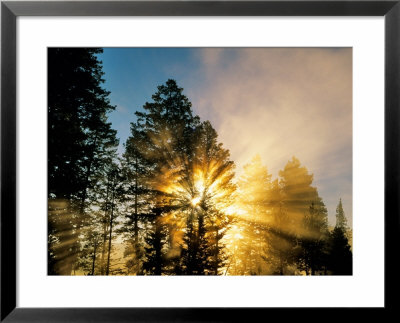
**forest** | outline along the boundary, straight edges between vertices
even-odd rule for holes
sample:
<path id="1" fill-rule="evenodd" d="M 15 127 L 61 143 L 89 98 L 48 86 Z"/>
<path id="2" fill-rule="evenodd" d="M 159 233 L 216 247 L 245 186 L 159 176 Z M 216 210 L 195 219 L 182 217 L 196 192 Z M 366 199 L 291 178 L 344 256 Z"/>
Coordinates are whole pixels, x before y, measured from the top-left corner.
<path id="1" fill-rule="evenodd" d="M 104 88 L 104 73 L 98 56 L 103 50 L 99 48 L 48 48 L 48 275 L 352 275 L 352 231 L 347 222 L 341 199 L 338 200 L 335 225 L 329 225 L 327 208 L 313 183 L 313 174 L 294 156 L 280 169 L 278 178 L 273 178 L 260 156 L 256 155 L 237 176 L 237 169 L 228 149 L 218 140 L 218 135 L 211 122 L 202 120 L 194 114 L 190 100 L 175 80 L 170 79 L 156 88 L 151 98 L 132 117 L 129 137 L 124 144 L 124 153 L 118 153 L 119 138 L 108 119 L 108 114 L 115 109 L 109 98 L 110 93 Z"/>

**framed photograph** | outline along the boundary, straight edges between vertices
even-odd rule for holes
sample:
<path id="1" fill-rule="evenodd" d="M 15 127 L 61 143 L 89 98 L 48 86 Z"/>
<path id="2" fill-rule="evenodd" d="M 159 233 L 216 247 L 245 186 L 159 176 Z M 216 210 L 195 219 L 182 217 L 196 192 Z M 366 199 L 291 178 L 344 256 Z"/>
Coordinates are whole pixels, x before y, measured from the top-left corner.
<path id="1" fill-rule="evenodd" d="M 396 1 L 145 1 L 38 2 L 4 1 L 1 7 L 1 320 L 7 322 L 31 321 L 74 322 L 94 321 L 243 321 L 252 316 L 280 310 L 323 309 L 339 317 L 338 309 L 369 309 L 368 315 L 383 315 L 396 306 L 392 293 L 398 283 L 393 255 L 397 254 L 395 238 L 398 233 L 398 143 L 400 4 Z"/>

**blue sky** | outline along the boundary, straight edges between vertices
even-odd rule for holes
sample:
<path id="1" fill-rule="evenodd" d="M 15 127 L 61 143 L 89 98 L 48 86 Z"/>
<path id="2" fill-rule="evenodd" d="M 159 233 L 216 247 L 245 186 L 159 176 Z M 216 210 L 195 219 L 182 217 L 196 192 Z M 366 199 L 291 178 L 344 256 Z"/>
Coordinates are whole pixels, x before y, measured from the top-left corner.
<path id="1" fill-rule="evenodd" d="M 336 205 L 341 196 L 346 215 L 351 218 L 352 212 L 352 51 L 348 48 L 106 48 L 99 57 L 103 62 L 103 67 L 106 89 L 111 91 L 110 102 L 118 108 L 110 114 L 109 118 L 121 141 L 119 152 L 123 151 L 122 145 L 129 135 L 130 122 L 135 120 L 134 112 L 140 109 L 146 101 L 150 101 L 158 86 L 170 78 L 175 79 L 193 104 L 193 110 L 204 120 L 210 120 L 219 135 L 219 139 L 229 151 L 237 166 L 237 175 L 241 173 L 243 167 L 255 154 L 259 154 L 274 178 L 292 156 L 296 156 L 314 175 L 314 183 L 328 208 L 330 222 L 333 223 Z"/>
<path id="2" fill-rule="evenodd" d="M 114 128 L 118 130 L 118 136 L 123 144 L 129 135 L 129 125 L 134 119 L 134 112 L 141 109 L 145 102 L 151 100 L 151 95 L 155 93 L 158 85 L 164 84 L 167 79 L 172 78 L 177 80 L 178 84 L 182 84 L 182 79 L 180 69 L 189 71 L 199 68 L 196 61 L 193 57 L 191 49 L 181 49 L 133 48 L 105 48 L 103 54 L 99 56 L 103 63 L 103 70 L 105 73 L 105 86 L 107 90 L 111 91 L 110 99 L 112 104 L 117 107 L 115 112 L 111 113 L 109 119 L 112 123 Z M 173 74 L 174 66 L 176 66 L 177 72 Z"/>

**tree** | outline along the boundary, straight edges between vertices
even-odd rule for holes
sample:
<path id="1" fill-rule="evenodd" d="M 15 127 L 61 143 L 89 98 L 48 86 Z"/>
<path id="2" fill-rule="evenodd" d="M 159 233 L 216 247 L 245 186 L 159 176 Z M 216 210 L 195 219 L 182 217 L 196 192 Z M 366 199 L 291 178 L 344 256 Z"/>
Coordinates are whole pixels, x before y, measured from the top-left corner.
<path id="1" fill-rule="evenodd" d="M 150 224 L 150 233 L 147 237 L 147 249 L 150 254 L 144 264 L 144 268 L 153 268 L 158 275 L 167 267 L 166 257 L 162 256 L 167 244 L 172 253 L 167 252 L 169 261 L 179 256 L 176 251 L 180 242 L 172 235 L 176 232 L 174 225 L 182 221 L 185 216 L 188 200 L 182 199 L 182 193 L 175 190 L 177 184 L 183 190 L 182 184 L 185 179 L 185 175 L 190 169 L 194 148 L 195 137 L 200 123 L 198 117 L 192 115 L 191 104 L 174 80 L 168 80 L 165 85 L 159 86 L 157 92 L 152 96 L 153 102 L 148 102 L 143 106 L 144 112 L 135 112 L 138 118 L 136 128 L 131 130 L 137 132 L 136 137 L 140 136 L 142 145 L 140 151 L 136 150 L 144 160 L 149 170 L 145 180 L 151 199 L 148 203 L 148 220 Z M 164 238 L 164 233 L 171 236 Z"/>
<path id="2" fill-rule="evenodd" d="M 261 158 L 257 154 L 250 163 L 244 166 L 244 173 L 238 182 L 238 206 L 246 212 L 241 217 L 238 224 L 241 228 L 241 234 L 242 238 L 238 256 L 241 260 L 242 274 L 253 275 L 267 274 L 270 269 L 266 262 L 267 236 L 268 229 L 271 223 L 271 190 L 272 188 L 271 177 L 266 167 L 262 165 Z"/>
<path id="3" fill-rule="evenodd" d="M 295 157 L 292 157 L 285 166 L 284 169 L 279 172 L 283 201 L 283 206 L 288 217 L 288 221 L 286 224 L 286 229 L 289 233 L 296 234 L 301 226 L 304 214 L 306 214 L 312 201 L 317 201 L 319 197 L 316 188 L 312 186 L 313 179 L 313 175 L 308 173 L 307 168 L 301 165 L 299 160 Z"/>
<path id="4" fill-rule="evenodd" d="M 150 233 L 147 235 L 146 240 L 147 245 L 145 248 L 146 259 L 143 265 L 144 273 L 154 275 L 162 275 L 165 271 L 165 250 L 164 246 L 166 243 L 166 238 L 165 227 L 162 222 L 161 214 L 161 210 L 154 209 L 154 214 L 155 215 L 151 216 L 150 222 L 152 226 Z"/>
<path id="5" fill-rule="evenodd" d="M 85 234 L 85 238 L 82 244 L 82 249 L 80 255 L 79 264 L 79 268 L 81 268 L 85 274 L 92 276 L 96 274 L 98 267 L 99 269 L 98 262 L 98 254 L 100 249 L 101 243 L 101 238 L 98 232 L 92 230 L 88 230 Z"/>
<path id="6" fill-rule="evenodd" d="M 276 275 L 282 275 L 291 273 L 290 267 L 295 261 L 295 256 L 298 251 L 296 237 L 292 232 L 288 230 L 288 223 L 290 223 L 290 219 L 284 207 L 283 196 L 282 190 L 277 179 L 271 183 L 271 188 L 269 196 L 270 205 L 271 219 L 268 224 L 267 245 L 267 254 L 265 259 L 270 268 L 270 273 Z"/>
<path id="7" fill-rule="evenodd" d="M 131 128 L 132 135 L 127 144 L 126 158 L 130 158 L 131 172 L 136 209 L 135 214 L 141 209 L 145 210 L 143 222 L 147 232 L 145 236 L 146 246 L 143 267 L 145 273 L 168 274 L 176 273 L 187 274 L 202 274 L 217 273 L 224 262 L 222 239 L 229 223 L 228 216 L 220 210 L 229 200 L 229 194 L 234 187 L 232 183 L 233 175 L 233 162 L 229 160 L 229 153 L 217 140 L 217 134 L 209 122 L 201 123 L 198 116 L 193 115 L 191 104 L 174 80 L 169 80 L 163 85 L 159 86 L 157 91 L 152 97 L 153 101 L 143 105 L 144 112 L 136 112 L 137 121 Z M 139 204 L 140 199 L 144 204 Z"/>
<path id="8" fill-rule="evenodd" d="M 144 151 L 147 150 L 145 133 L 141 129 L 141 124 L 131 122 L 131 135 L 127 140 L 125 146 L 125 151 L 121 162 L 125 180 L 125 192 L 124 201 L 126 205 L 126 219 L 123 227 L 121 231 L 125 237 L 126 247 L 124 256 L 127 258 L 126 265 L 130 274 L 141 274 L 144 257 L 144 251 L 145 238 L 143 232 L 146 227 L 146 218 L 151 218 L 151 203 L 148 202 L 152 197 L 150 188 L 147 181 L 151 173 L 152 162 L 144 157 Z"/>
<path id="9" fill-rule="evenodd" d="M 339 204 L 337 205 L 336 212 L 336 227 L 340 228 L 341 229 L 346 233 L 348 229 L 347 220 L 345 215 L 344 212 L 341 197 L 339 200 Z"/>
<path id="10" fill-rule="evenodd" d="M 352 254 L 348 239 L 346 235 L 347 221 L 343 209 L 341 199 L 340 200 L 336 210 L 336 224 L 331 234 L 330 241 L 329 263 L 329 267 L 333 275 L 352 275 Z"/>
<path id="11" fill-rule="evenodd" d="M 68 48 L 49 48 L 48 53 L 48 176 L 49 197 L 49 257 L 49 274 L 58 274 L 69 275 L 76 266 L 82 246 L 81 239 L 89 218 L 86 214 L 90 192 L 93 188 L 101 175 L 103 166 L 109 162 L 109 157 L 114 154 L 118 143 L 115 132 L 107 121 L 107 113 L 115 108 L 110 103 L 108 97 L 109 93 L 102 86 L 103 82 L 101 64 L 96 55 L 101 53 L 102 49 Z"/>
<path id="12" fill-rule="evenodd" d="M 321 199 L 319 199 L 315 202 L 311 202 L 309 211 L 304 217 L 301 235 L 299 237 L 299 242 L 301 249 L 298 258 L 298 265 L 300 269 L 304 270 L 307 274 L 314 275 L 319 271 L 323 270 L 326 274 L 327 264 L 327 244 L 329 235 L 328 232 L 328 228 L 327 211 L 325 206 Z"/>
<path id="13" fill-rule="evenodd" d="M 105 275 L 109 275 L 110 273 L 111 256 L 113 235 L 115 232 L 115 228 L 118 223 L 118 217 L 120 212 L 119 207 L 120 203 L 123 198 L 124 191 L 123 186 L 123 179 L 121 176 L 120 167 L 117 165 L 113 165 L 108 174 L 108 179 L 110 194 L 111 195 L 110 200 L 108 222 L 108 244 L 106 247 L 107 256 L 107 260 L 105 268 Z"/>
<path id="14" fill-rule="evenodd" d="M 182 183 L 186 190 L 190 207 L 185 231 L 181 265 L 183 272 L 190 275 L 195 274 L 210 274 L 217 275 L 221 273 L 220 269 L 225 266 L 226 256 L 224 249 L 223 239 L 232 221 L 231 216 L 227 214 L 226 208 L 233 204 L 232 195 L 236 188 L 232 181 L 234 176 L 234 164 L 230 159 L 229 151 L 219 143 L 217 134 L 210 122 L 206 121 L 201 124 L 198 129 L 198 136 L 194 136 L 195 149 L 192 158 L 191 167 L 185 172 Z"/>
<path id="15" fill-rule="evenodd" d="M 299 243 L 299 238 L 305 234 L 304 217 L 308 214 L 310 205 L 314 201 L 320 201 L 316 187 L 312 187 L 313 175 L 308 173 L 307 167 L 302 166 L 297 158 L 293 156 L 291 160 L 288 161 L 283 170 L 279 172 L 280 179 L 279 184 L 281 192 L 280 193 L 281 202 L 279 204 L 279 211 L 280 221 L 278 234 L 283 240 L 285 247 L 285 252 L 281 254 L 288 256 L 284 261 L 289 265 L 293 264 L 294 260 L 298 257 L 301 250 Z"/>

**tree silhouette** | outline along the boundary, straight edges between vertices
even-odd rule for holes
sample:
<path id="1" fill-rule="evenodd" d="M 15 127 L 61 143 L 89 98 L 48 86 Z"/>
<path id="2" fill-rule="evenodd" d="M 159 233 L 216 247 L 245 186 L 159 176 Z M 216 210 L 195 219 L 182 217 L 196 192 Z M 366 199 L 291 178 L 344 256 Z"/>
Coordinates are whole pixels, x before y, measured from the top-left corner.
<path id="1" fill-rule="evenodd" d="M 103 174 L 104 166 L 113 158 L 118 142 L 116 138 L 116 132 L 107 121 L 106 113 L 114 109 L 108 98 L 109 93 L 102 86 L 103 82 L 101 64 L 96 55 L 103 51 L 99 49 L 70 48 L 48 48 L 48 165 L 49 207 L 49 263 L 48 274 L 56 274 L 69 275 L 76 265 L 78 260 L 81 247 L 80 239 L 86 226 L 90 225 L 88 216 L 86 212 L 90 203 L 89 197 L 98 180 Z"/>
<path id="2" fill-rule="evenodd" d="M 326 270 L 327 254 L 328 229 L 327 210 L 321 199 L 316 202 L 312 202 L 309 209 L 309 212 L 304 216 L 303 229 L 304 230 L 299 238 L 299 241 L 301 248 L 298 258 L 299 264 L 298 263 L 299 268 L 304 270 L 307 274 L 314 275 L 319 271 Z"/>
<path id="3" fill-rule="evenodd" d="M 348 239 L 346 233 L 347 221 L 343 209 L 341 200 L 340 198 L 336 211 L 336 225 L 331 234 L 330 241 L 329 266 L 331 271 L 333 275 L 352 275 L 352 254 Z"/>
<path id="4" fill-rule="evenodd" d="M 192 275 L 199 274 L 218 273 L 224 262 L 222 239 L 225 231 L 230 222 L 229 218 L 221 209 L 229 200 L 229 194 L 234 188 L 233 182 L 233 163 L 229 159 L 229 153 L 217 141 L 217 134 L 209 122 L 201 123 L 199 117 L 193 115 L 191 104 L 174 80 L 168 80 L 165 85 L 161 85 L 152 97 L 154 101 L 144 104 L 144 112 L 137 112 L 138 122 L 131 127 L 132 136 L 127 143 L 126 160 L 135 161 L 139 167 L 131 171 L 133 182 L 137 185 L 137 179 L 141 179 L 143 191 L 148 195 L 143 197 L 144 209 L 148 210 L 146 218 L 148 225 L 145 251 L 144 271 L 160 274 L 177 273 Z M 134 195 L 136 200 L 138 195 Z"/>

